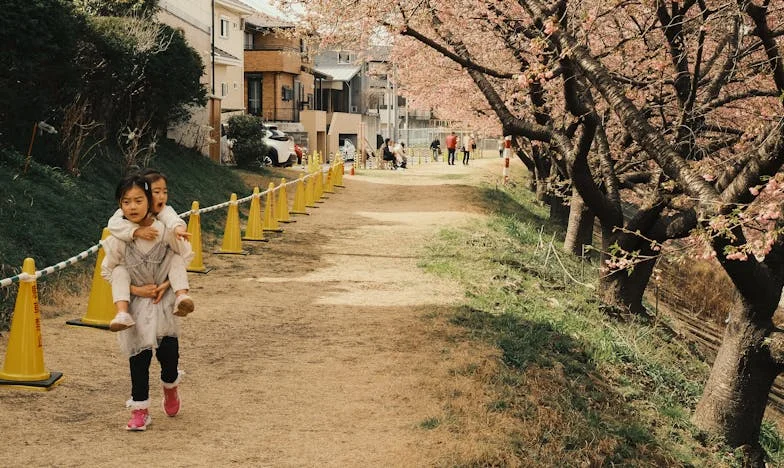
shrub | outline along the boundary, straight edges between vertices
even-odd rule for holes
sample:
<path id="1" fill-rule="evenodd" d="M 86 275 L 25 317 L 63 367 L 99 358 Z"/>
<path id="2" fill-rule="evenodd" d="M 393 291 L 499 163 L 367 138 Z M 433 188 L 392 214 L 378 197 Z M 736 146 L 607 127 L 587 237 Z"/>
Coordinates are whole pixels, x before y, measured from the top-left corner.
<path id="1" fill-rule="evenodd" d="M 0 40 L 3 44 L 0 57 L 0 139 L 22 152 L 27 151 L 34 123 L 43 120 L 57 127 L 58 109 L 73 98 L 80 74 L 75 59 L 79 38 L 83 36 L 84 19 L 74 12 L 71 2 L 59 0 L 10 0 L 3 3 L 3 13 L 0 17 Z M 48 140 L 53 140 L 48 136 L 41 138 L 36 137 L 35 149 L 41 154 L 45 154 L 49 148 L 44 148 Z"/>
<path id="2" fill-rule="evenodd" d="M 260 117 L 249 115 L 238 115 L 230 118 L 228 124 L 227 137 L 235 140 L 233 151 L 236 162 L 239 167 L 249 168 L 252 167 L 260 167 L 264 158 L 269 150 L 263 141 L 264 134 L 263 121 Z"/>
<path id="3" fill-rule="evenodd" d="M 75 0 L 73 2 L 77 9 L 87 14 L 99 16 L 134 16 L 151 17 L 159 9 L 157 0 Z"/>

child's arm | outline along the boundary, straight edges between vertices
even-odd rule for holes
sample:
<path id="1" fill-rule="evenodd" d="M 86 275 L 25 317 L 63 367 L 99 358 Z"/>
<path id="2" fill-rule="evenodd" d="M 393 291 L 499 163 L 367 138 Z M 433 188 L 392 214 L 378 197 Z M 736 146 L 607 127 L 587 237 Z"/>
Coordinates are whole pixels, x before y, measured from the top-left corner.
<path id="1" fill-rule="evenodd" d="M 113 279 L 113 271 L 120 265 L 124 265 L 125 243 L 113 235 L 111 235 L 102 241 L 102 246 L 105 256 L 101 264 L 101 276 L 111 284 Z"/>
<path id="2" fill-rule="evenodd" d="M 169 231 L 166 241 L 167 243 L 174 253 L 180 255 L 184 264 L 188 266 L 194 255 L 190 242 L 186 239 L 182 239 L 176 231 Z"/>
<path id="3" fill-rule="evenodd" d="M 127 243 L 132 241 L 134 237 L 150 240 L 154 240 L 158 233 L 153 227 L 141 227 L 137 224 L 130 221 L 123 217 L 122 211 L 118 209 L 109 220 L 108 227 L 110 233 L 121 241 Z"/>
<path id="4" fill-rule="evenodd" d="M 138 224 L 132 222 L 124 218 L 121 209 L 117 209 L 108 222 L 108 228 L 111 234 L 121 241 L 126 243 L 132 241 L 134 231 L 139 227 Z"/>
<path id="5" fill-rule="evenodd" d="M 188 239 L 192 236 L 187 231 L 187 226 L 184 220 L 180 218 L 174 209 L 167 204 L 157 216 L 158 220 L 162 222 L 166 227 L 166 228 L 175 232 L 179 239 Z"/>

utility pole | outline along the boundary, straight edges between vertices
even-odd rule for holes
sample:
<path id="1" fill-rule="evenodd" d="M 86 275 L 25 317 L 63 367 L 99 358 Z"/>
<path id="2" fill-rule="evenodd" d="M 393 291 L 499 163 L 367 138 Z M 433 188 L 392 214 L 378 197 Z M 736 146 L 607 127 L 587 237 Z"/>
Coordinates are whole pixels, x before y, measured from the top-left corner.
<path id="1" fill-rule="evenodd" d="M 392 82 L 393 90 L 394 112 L 394 116 L 393 129 L 394 139 L 396 142 L 399 140 L 398 129 L 398 102 L 397 95 L 396 72 L 396 68 L 394 64 L 392 64 L 392 74 L 393 78 Z"/>
<path id="2" fill-rule="evenodd" d="M 214 98 L 215 94 L 215 0 L 211 0 L 211 10 L 212 14 L 211 25 L 211 76 L 212 74 L 211 83 L 211 91 Z"/>
<path id="3" fill-rule="evenodd" d="M 394 135 L 392 131 L 392 107 L 391 80 L 391 76 L 389 71 L 387 71 L 386 81 L 387 95 L 386 93 L 387 109 L 387 137 L 394 139 Z"/>
<path id="4" fill-rule="evenodd" d="M 410 149 L 411 146 L 410 138 L 409 117 L 409 106 L 407 101 L 406 99 L 405 112 L 405 117 L 406 139 L 406 143 Z"/>

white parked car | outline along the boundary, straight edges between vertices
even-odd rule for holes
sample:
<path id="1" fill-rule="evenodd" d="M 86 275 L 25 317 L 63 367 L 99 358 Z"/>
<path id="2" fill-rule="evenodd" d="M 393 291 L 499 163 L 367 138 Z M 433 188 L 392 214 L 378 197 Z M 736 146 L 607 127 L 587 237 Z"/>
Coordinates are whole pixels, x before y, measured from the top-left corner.
<path id="1" fill-rule="evenodd" d="M 346 139 L 340 147 L 339 150 L 342 155 L 343 161 L 354 161 L 357 152 L 356 148 L 350 140 Z"/>
<path id="2" fill-rule="evenodd" d="M 296 163 L 297 158 L 292 137 L 279 130 L 275 127 L 269 126 L 265 126 L 265 135 L 263 139 L 263 143 L 270 148 L 268 153 L 263 160 L 264 165 L 271 165 L 288 167 Z"/>

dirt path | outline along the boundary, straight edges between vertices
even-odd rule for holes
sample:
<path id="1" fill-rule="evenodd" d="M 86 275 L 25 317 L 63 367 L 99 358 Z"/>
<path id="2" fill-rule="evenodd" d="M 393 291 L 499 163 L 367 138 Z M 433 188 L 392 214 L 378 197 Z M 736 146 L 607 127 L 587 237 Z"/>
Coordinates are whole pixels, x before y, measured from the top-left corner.
<path id="1" fill-rule="evenodd" d="M 129 416 L 123 405 L 129 393 L 127 362 L 117 352 L 115 337 L 108 332 L 64 325 L 64 319 L 82 316 L 87 298 L 80 298 L 66 311 L 43 322 L 46 368 L 63 372 L 67 380 L 50 392 L 0 390 L 2 466 L 117 466 L 122 460 L 137 466 L 422 466 L 449 464 L 456 452 L 471 457 L 478 433 L 466 431 L 428 430 L 426 421 L 444 417 L 445 396 L 457 388 L 481 407 L 487 397 L 482 386 L 453 372 L 458 366 L 490 359 L 494 351 L 469 345 L 447 326 L 441 314 L 461 299 L 462 292 L 455 284 L 426 274 L 417 268 L 417 254 L 425 241 L 443 226 L 463 224 L 483 215 L 471 201 L 478 197 L 470 185 L 495 178 L 499 160 L 484 160 L 468 168 L 440 164 L 416 166 L 406 172 L 368 171 L 347 180 L 344 188 L 265 244 L 246 245 L 252 256 L 205 255 L 205 264 L 215 269 L 207 275 L 190 275 L 197 311 L 184 321 L 181 351 L 183 410 L 176 418 L 166 418 L 162 411 L 157 362 L 151 366 L 152 427 L 146 433 L 128 433 L 122 429 Z M 5 350 L 7 336 L 1 337 L 0 346 Z"/>

